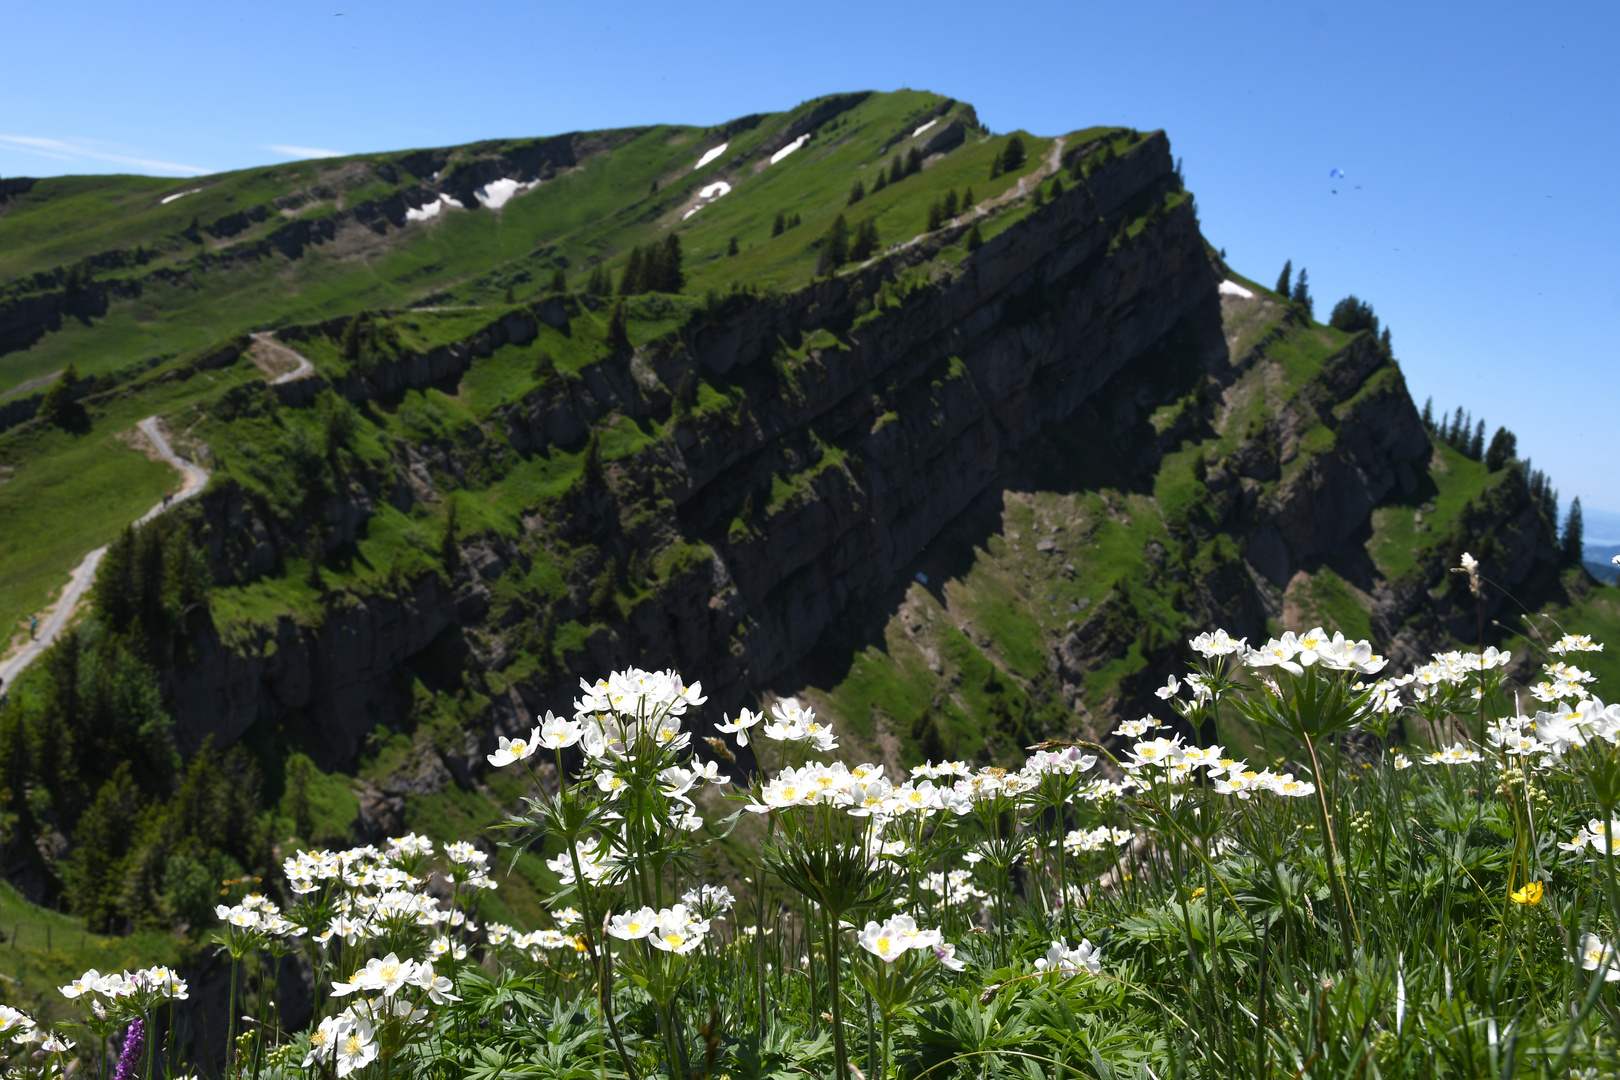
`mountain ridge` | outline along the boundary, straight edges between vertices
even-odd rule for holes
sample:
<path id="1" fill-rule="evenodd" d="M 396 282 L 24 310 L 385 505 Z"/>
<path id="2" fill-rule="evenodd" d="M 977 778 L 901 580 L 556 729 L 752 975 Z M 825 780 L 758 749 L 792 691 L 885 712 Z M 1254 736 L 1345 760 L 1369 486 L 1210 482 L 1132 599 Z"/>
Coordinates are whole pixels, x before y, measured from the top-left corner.
<path id="1" fill-rule="evenodd" d="M 32 669 L 0 712 L 5 875 L 38 900 L 85 901 L 77 815 L 115 785 L 110 764 L 159 749 L 193 762 L 236 747 L 261 779 L 263 837 L 461 835 L 496 816 L 520 788 L 494 779 L 481 766 L 496 737 L 525 733 L 545 710 L 568 711 L 578 680 L 631 664 L 675 667 L 710 689 L 709 718 L 790 694 L 812 700 L 840 728 L 849 751 L 902 768 L 924 754 L 1001 761 L 1042 737 L 1099 734 L 1140 713 L 1176 669 L 1180 641 L 1215 624 L 1254 638 L 1282 627 L 1328 624 L 1374 639 L 1404 666 L 1458 640 L 1505 640 L 1514 624 L 1508 593 L 1539 606 L 1582 602 L 1587 581 L 1560 565 L 1551 508 L 1513 464 L 1493 470 L 1432 439 L 1387 348 L 1233 272 L 1202 234 L 1164 134 L 1099 127 L 1051 136 L 988 135 L 967 105 L 932 94 L 850 95 L 709 129 L 648 127 L 527 142 L 535 176 L 512 178 L 501 148 L 285 167 L 301 190 L 328 194 L 254 217 L 287 193 L 251 169 L 228 191 L 165 198 L 161 184 L 131 183 L 119 198 L 173 208 L 155 216 L 148 261 L 87 278 L 73 264 L 8 265 L 0 305 L 67 296 L 70 274 L 85 308 L 0 358 L 0 385 L 19 386 L 87 343 L 101 343 L 67 401 L 76 429 L 42 412 L 46 396 L 0 437 L 7 617 L 30 609 L 55 565 L 101 542 L 120 552 L 67 652 Z M 140 417 L 164 415 L 173 443 L 214 472 L 207 492 L 152 533 L 119 535 L 171 478 L 118 440 Z M 126 672 L 150 726 L 100 735 L 73 693 L 93 699 L 105 671 Z M 683 281 L 673 292 L 623 287 L 632 253 L 676 238 Z M 185 856 L 234 877 L 268 856 L 269 839 Z M 177 885 L 116 902 L 137 923 L 188 910 Z M 859 260 L 828 256 L 840 223 L 872 226 L 878 245 Z M 1479 606 L 1450 568 L 1470 549 L 1499 586 Z M 67 729 L 104 759 L 76 749 L 51 765 L 29 748 Z M 545 162 L 576 162 L 486 210 L 489 184 L 538 180 Z M 105 865 L 157 858 L 159 841 L 127 836 Z M 280 248 L 266 236 L 290 219 L 320 241 Z M 181 773 L 153 768 L 146 805 L 153 814 Z M 149 243 L 133 224 L 99 222 L 93 244 L 120 230 L 138 252 Z M 279 382 L 287 367 L 265 350 L 294 350 L 314 374 Z M 731 189 L 687 215 L 696 192 L 728 175 Z M 350 198 L 383 208 L 370 224 L 349 213 Z M 504 902 L 521 912 L 534 896 L 518 884 Z M 230 265 L 203 257 L 258 245 Z M 729 147 L 701 169 L 691 166 L 724 141 Z M 516 876 L 544 877 L 527 854 Z"/>

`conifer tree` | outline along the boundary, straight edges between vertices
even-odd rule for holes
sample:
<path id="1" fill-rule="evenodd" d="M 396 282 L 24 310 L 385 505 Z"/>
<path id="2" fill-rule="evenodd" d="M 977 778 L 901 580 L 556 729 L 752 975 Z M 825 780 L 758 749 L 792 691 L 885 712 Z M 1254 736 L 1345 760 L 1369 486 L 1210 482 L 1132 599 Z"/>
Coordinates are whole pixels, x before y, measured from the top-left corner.
<path id="1" fill-rule="evenodd" d="M 1456 449 L 1460 438 L 1460 434 L 1464 429 L 1465 420 L 1463 407 L 1459 405 L 1456 410 L 1449 425 L 1444 432 L 1444 442 Z"/>
<path id="2" fill-rule="evenodd" d="M 610 352 L 617 354 L 629 348 L 629 342 L 627 328 L 627 313 L 624 298 L 620 297 L 615 303 L 611 311 L 607 329 L 606 342 Z"/>
<path id="3" fill-rule="evenodd" d="M 80 379 L 75 364 L 69 362 L 47 392 L 40 406 L 40 412 L 50 424 L 68 428 L 78 418 L 79 408 L 73 397 L 73 390 Z"/>
<path id="4" fill-rule="evenodd" d="M 1432 405 L 1432 396 L 1426 399 L 1421 416 L 1422 424 L 1427 432 L 1433 433 L 1434 427 Z"/>
<path id="5" fill-rule="evenodd" d="M 1330 316 L 1329 325 L 1344 332 L 1353 333 L 1363 330 L 1370 330 L 1376 335 L 1379 330 L 1379 323 L 1371 304 L 1363 301 L 1352 294 L 1339 301 L 1334 307 Z"/>
<path id="6" fill-rule="evenodd" d="M 796 212 L 789 217 L 788 226 L 789 229 L 798 227 L 802 222 L 802 217 L 800 213 Z"/>
<path id="7" fill-rule="evenodd" d="M 453 575 L 459 566 L 458 519 L 458 500 L 452 493 L 447 502 L 447 511 L 445 524 L 440 541 L 440 561 L 446 571 Z M 313 576 L 319 573 L 319 560 L 316 554 L 316 543 L 312 542 L 310 549 L 310 558 Z"/>
<path id="8" fill-rule="evenodd" d="M 643 254 L 640 246 L 633 246 L 619 280 L 618 292 L 619 296 L 635 295 L 645 291 L 643 284 Z"/>
<path id="9" fill-rule="evenodd" d="M 960 212 L 964 213 L 971 209 L 974 205 L 974 199 L 971 187 L 967 187 L 964 191 L 960 204 Z"/>
<path id="10" fill-rule="evenodd" d="M 869 218 L 860 223 L 856 228 L 849 254 L 852 261 L 860 262 L 870 258 L 875 251 L 879 241 L 874 219 Z"/>
<path id="11" fill-rule="evenodd" d="M 322 569 L 325 554 L 323 541 L 318 530 L 309 538 L 305 546 L 305 552 L 307 563 L 307 572 L 306 583 L 317 593 L 324 594 L 326 590 Z M 448 532 L 445 539 L 451 553 L 455 552 L 454 536 Z M 449 528 L 454 529 L 454 503 L 453 500 Z M 453 572 L 454 566 L 450 563 L 446 563 L 446 569 Z"/>
<path id="12" fill-rule="evenodd" d="M 729 241 L 727 252 L 728 257 L 738 255 L 740 250 L 737 236 L 732 236 Z"/>
<path id="13" fill-rule="evenodd" d="M 909 176 L 917 173 L 921 171 L 923 163 L 923 158 L 919 149 L 914 146 L 909 150 L 906 158 L 905 171 L 905 175 Z"/>
<path id="14" fill-rule="evenodd" d="M 1485 431 L 1486 425 L 1484 420 L 1480 418 L 1468 445 L 1467 455 L 1471 460 L 1479 461 L 1483 458 L 1485 447 Z"/>
<path id="15" fill-rule="evenodd" d="M 930 205 L 927 216 L 926 231 L 932 232 L 940 228 L 943 221 L 943 208 L 941 203 L 937 200 Z"/>
<path id="16" fill-rule="evenodd" d="M 989 172 L 989 178 L 993 180 L 999 177 L 1004 171 L 1002 152 L 998 150 L 992 160 Z"/>
<path id="17" fill-rule="evenodd" d="M 866 193 L 863 182 L 858 178 L 854 183 L 849 194 L 846 206 L 852 206 L 860 201 L 865 197 Z"/>
<path id="18" fill-rule="evenodd" d="M 672 232 L 667 236 L 663 245 L 662 256 L 656 264 L 658 280 L 655 286 L 656 291 L 674 294 L 682 291 L 685 284 L 682 247 L 678 234 Z"/>
<path id="19" fill-rule="evenodd" d="M 355 313 L 347 322 L 340 341 L 340 351 L 345 360 L 352 362 L 359 358 L 361 347 L 362 320 L 360 313 Z"/>
<path id="20" fill-rule="evenodd" d="M 593 268 L 587 280 L 585 292 L 590 295 L 598 297 L 605 297 L 612 292 L 606 268 L 603 264 L 597 263 Z"/>
<path id="21" fill-rule="evenodd" d="M 779 211 L 774 218 L 771 235 L 773 238 L 782 235 L 786 228 L 785 215 Z"/>
<path id="22" fill-rule="evenodd" d="M 1291 298 L 1292 292 L 1291 280 L 1292 274 L 1291 260 L 1287 260 L 1274 290 L 1286 299 Z"/>
<path id="23" fill-rule="evenodd" d="M 582 462 L 582 479 L 587 489 L 596 489 L 604 486 L 605 476 L 602 459 L 600 432 L 593 430 L 588 440 Z"/>
<path id="24" fill-rule="evenodd" d="M 848 261 L 849 247 L 849 230 L 844 216 L 839 214 L 823 237 L 818 274 L 822 276 L 830 276 L 844 263 Z"/>
<path id="25" fill-rule="evenodd" d="M 1386 360 L 1394 360 L 1393 355 L 1390 330 L 1387 325 L 1383 328 L 1380 340 L 1380 346 L 1383 354 Z"/>
<path id="26" fill-rule="evenodd" d="M 900 155 L 897 154 L 893 157 L 889 171 L 889 184 L 898 183 L 905 175 L 904 169 Z"/>
<path id="27" fill-rule="evenodd" d="M 1032 202 L 1033 206 L 1038 209 L 1044 206 L 1045 202 L 1044 190 L 1042 184 L 1037 183 L 1034 187 Z"/>
<path id="28" fill-rule="evenodd" d="M 1058 199 L 1064 192 L 1063 186 L 1059 177 L 1053 177 L 1051 197 L 1054 200 Z"/>
<path id="29" fill-rule="evenodd" d="M 514 288 L 509 285 L 505 290 L 503 297 L 503 303 L 507 305 L 511 305 L 515 303 L 515 295 Z"/>
<path id="30" fill-rule="evenodd" d="M 958 212 L 958 197 L 954 188 L 947 193 L 944 199 L 942 208 L 943 212 L 943 217 L 948 220 L 956 217 Z"/>
<path id="31" fill-rule="evenodd" d="M 1007 172 L 1013 172 L 1022 167 L 1026 160 L 1026 151 L 1020 136 L 1015 134 L 1010 136 L 1002 151 L 1001 157 L 1003 170 Z"/>
<path id="32" fill-rule="evenodd" d="M 1581 500 L 1577 495 L 1571 503 L 1565 525 L 1562 541 L 1562 553 L 1565 564 L 1572 566 L 1578 565 L 1582 562 L 1584 547 L 1584 534 Z"/>
<path id="33" fill-rule="evenodd" d="M 1304 309 L 1307 318 L 1314 318 L 1314 304 L 1308 286 L 1308 271 L 1302 267 L 1294 286 L 1292 301 Z"/>
<path id="34" fill-rule="evenodd" d="M 565 293 L 567 290 L 567 280 L 565 271 L 561 268 L 555 268 L 551 277 L 549 291 L 556 293 Z"/>
<path id="35" fill-rule="evenodd" d="M 974 222 L 966 239 L 966 250 L 970 253 L 975 252 L 981 248 L 984 243 L 978 222 Z"/>
<path id="36" fill-rule="evenodd" d="M 1499 427 L 1491 440 L 1484 459 L 1489 471 L 1494 472 L 1504 468 L 1516 455 L 1516 436 L 1504 427 Z"/>
<path id="37" fill-rule="evenodd" d="M 884 190 L 888 183 L 886 172 L 881 167 L 876 171 L 876 176 L 871 190 L 873 194 Z"/>

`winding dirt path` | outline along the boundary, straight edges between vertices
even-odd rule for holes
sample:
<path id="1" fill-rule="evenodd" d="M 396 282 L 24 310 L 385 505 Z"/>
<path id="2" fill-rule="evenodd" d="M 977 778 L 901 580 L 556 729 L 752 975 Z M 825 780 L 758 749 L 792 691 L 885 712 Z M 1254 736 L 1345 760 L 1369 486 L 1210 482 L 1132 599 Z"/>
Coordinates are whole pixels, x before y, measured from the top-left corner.
<path id="1" fill-rule="evenodd" d="M 0 689 L 7 687 L 52 644 L 66 627 L 75 611 L 93 583 L 99 565 L 108 550 L 103 546 L 88 553 L 70 573 L 68 585 L 56 602 L 44 614 L 37 635 L 18 652 L 0 662 Z M 136 527 L 147 523 L 176 505 L 199 494 L 206 486 L 210 474 L 206 469 L 179 456 L 169 444 L 162 430 L 159 417 L 153 416 L 139 422 L 137 426 L 148 439 L 159 457 L 182 474 L 181 486 L 135 521 Z"/>
<path id="2" fill-rule="evenodd" d="M 267 352 L 285 360 L 294 362 L 294 369 L 270 380 L 270 385 L 281 385 L 305 378 L 315 374 L 315 367 L 306 357 L 276 340 L 271 332 L 255 332 L 249 336 Z"/>
<path id="3" fill-rule="evenodd" d="M 959 215 L 944 224 L 942 228 L 950 228 L 967 223 L 986 216 L 995 208 L 1024 197 L 1030 189 L 1028 185 L 1032 182 L 1041 183 L 1059 171 L 1066 137 L 1056 137 L 1044 161 L 1031 173 L 1018 179 L 1017 183 L 999 195 L 977 201 L 969 212 Z M 862 268 L 895 252 L 915 246 L 934 234 L 930 232 L 924 232 L 895 244 L 862 263 Z"/>

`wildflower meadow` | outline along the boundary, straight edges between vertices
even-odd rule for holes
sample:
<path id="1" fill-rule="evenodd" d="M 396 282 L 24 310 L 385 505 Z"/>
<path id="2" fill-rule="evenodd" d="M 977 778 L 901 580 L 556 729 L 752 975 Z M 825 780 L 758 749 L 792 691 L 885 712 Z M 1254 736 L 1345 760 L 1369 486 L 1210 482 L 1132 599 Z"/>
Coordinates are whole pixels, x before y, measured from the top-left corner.
<path id="1" fill-rule="evenodd" d="M 228 1076 L 254 1079 L 427 1077 L 670 1080 L 1203 1077 L 1614 1076 L 1620 1068 L 1620 895 L 1613 834 L 1620 826 L 1620 705 L 1604 705 L 1580 658 L 1604 646 L 1574 633 L 1546 643 L 1529 667 L 1501 650 L 1446 653 L 1396 679 L 1369 645 L 1318 629 L 1253 645 L 1217 630 L 1192 640 L 1190 668 L 1158 690 L 1163 714 L 1120 724 L 1109 743 L 1042 743 L 1017 770 L 940 761 L 901 774 L 840 759 L 837 731 L 794 700 L 720 719 L 705 716 L 703 689 L 672 672 L 623 671 L 581 686 L 573 717 L 544 716 L 526 738 L 501 739 L 490 765 L 529 773 L 531 793 L 497 839 L 512 848 L 542 847 L 557 880 L 549 926 L 519 928 L 481 919 L 480 897 L 501 883 L 502 859 L 473 844 L 401 836 L 380 847 L 294 853 L 274 885 L 219 908 L 218 944 L 232 962 Z M 0 1011 L 13 1075 L 138 1078 L 216 1073 L 218 1063 L 175 1061 L 170 1016 L 187 983 L 163 968 L 84 976 L 60 991 L 82 1007 L 82 1020 L 49 1031 L 15 1009 Z M 315 1019 L 296 1033 L 244 1013 L 248 974 L 295 953 L 314 970 Z"/>

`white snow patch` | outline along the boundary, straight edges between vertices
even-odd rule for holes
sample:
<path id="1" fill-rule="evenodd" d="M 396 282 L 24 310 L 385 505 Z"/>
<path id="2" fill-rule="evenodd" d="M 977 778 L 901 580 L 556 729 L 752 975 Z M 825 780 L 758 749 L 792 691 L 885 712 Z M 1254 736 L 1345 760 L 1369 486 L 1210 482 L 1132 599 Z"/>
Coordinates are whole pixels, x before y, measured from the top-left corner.
<path id="1" fill-rule="evenodd" d="M 407 221 L 424 221 L 437 217 L 445 205 L 460 209 L 465 209 L 464 205 L 447 194 L 441 194 L 438 198 L 418 208 L 407 207 L 405 214 Z"/>
<path id="2" fill-rule="evenodd" d="M 770 159 L 770 164 L 774 165 L 804 145 L 810 137 L 808 133 L 802 135 L 786 146 L 776 152 Z"/>
<path id="3" fill-rule="evenodd" d="M 443 204 L 437 199 L 419 208 L 413 208 L 407 207 L 405 214 L 407 221 L 424 221 L 435 217 L 440 213 Z"/>
<path id="4" fill-rule="evenodd" d="M 699 202 L 682 215 L 682 220 L 689 218 L 715 200 L 729 193 L 732 189 L 732 185 L 724 181 L 717 181 L 700 189 L 698 196 Z"/>
<path id="5" fill-rule="evenodd" d="M 707 151 L 702 155 L 694 167 L 694 171 L 702 168 L 716 159 L 726 151 L 729 145 L 729 142 L 721 144 Z"/>
<path id="6" fill-rule="evenodd" d="M 1220 284 L 1218 290 L 1221 295 L 1228 295 L 1235 296 L 1245 299 L 1251 299 L 1255 296 L 1251 290 L 1230 280 L 1223 280 Z"/>
<path id="7" fill-rule="evenodd" d="M 938 123 L 937 117 L 923 124 L 914 130 L 912 134 L 913 139 Z"/>
<path id="8" fill-rule="evenodd" d="M 527 183 L 507 178 L 500 178 L 475 191 L 475 196 L 482 205 L 491 210 L 497 210 L 504 206 L 516 194 L 530 190 L 539 185 L 540 181 L 536 180 Z"/>
<path id="9" fill-rule="evenodd" d="M 200 192 L 201 188 L 191 189 L 167 196 L 160 200 L 160 205 L 167 204 L 188 195 Z"/>

